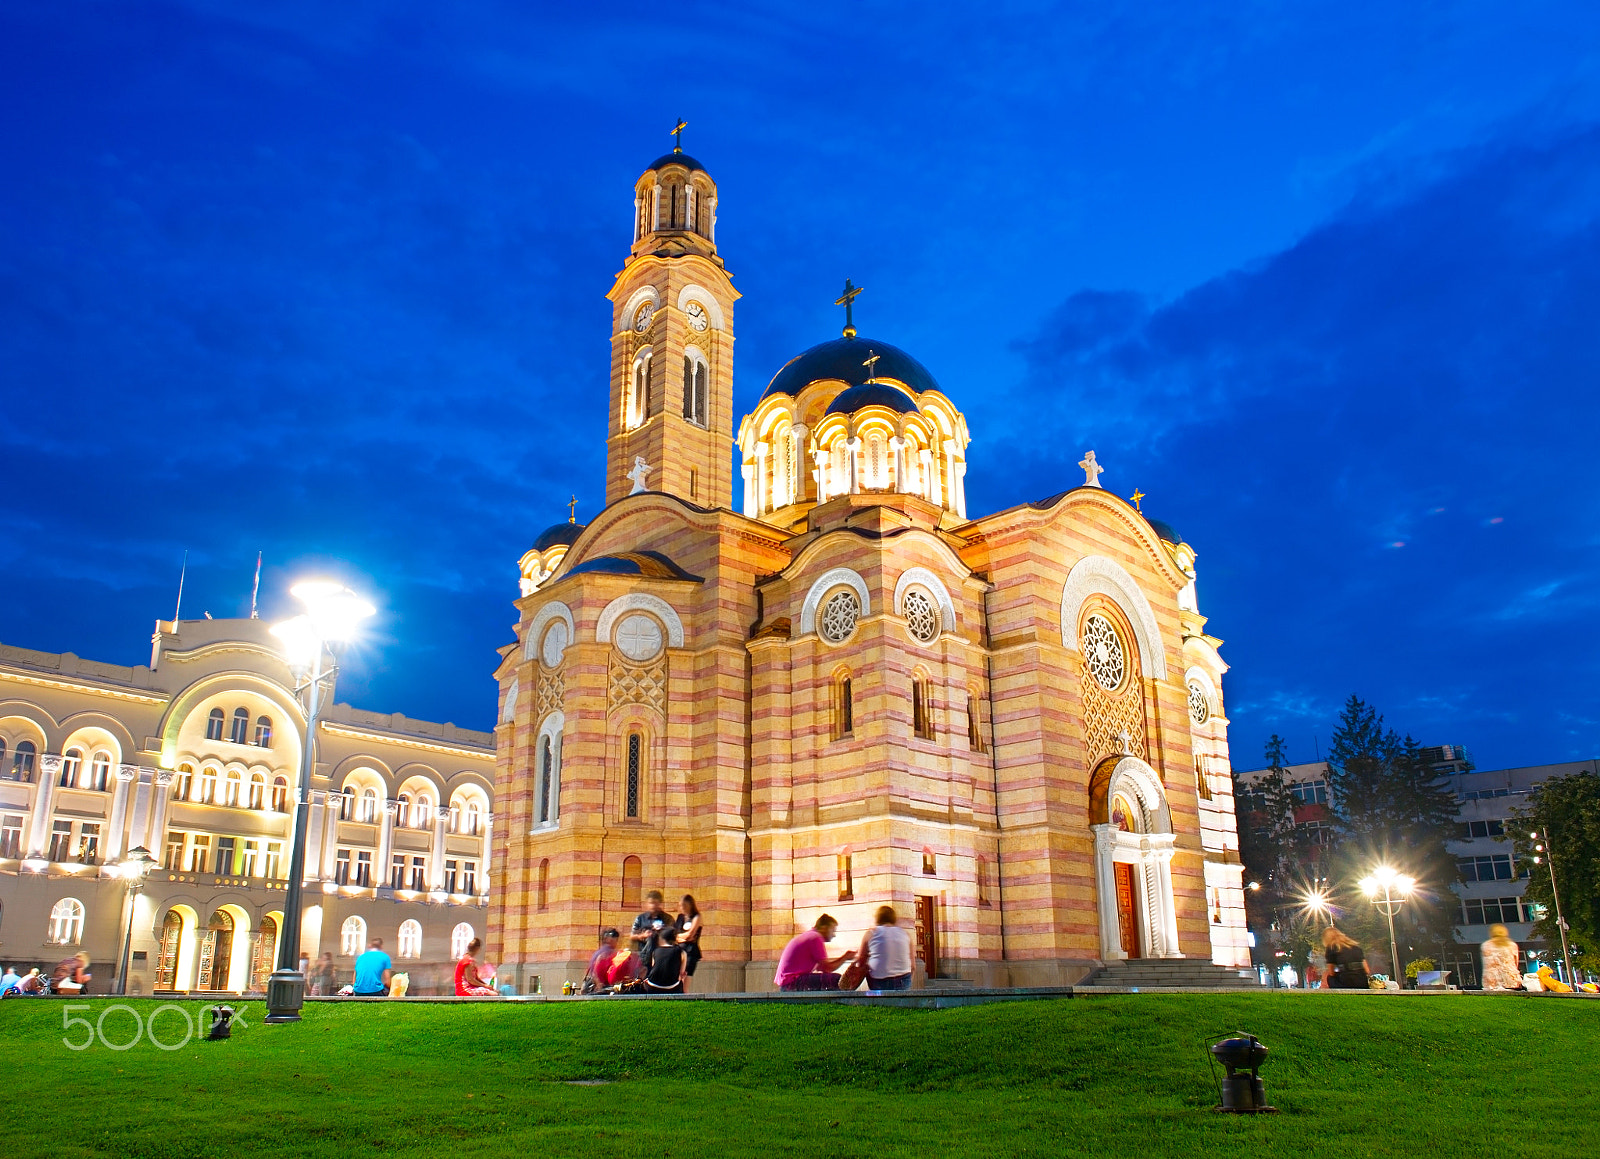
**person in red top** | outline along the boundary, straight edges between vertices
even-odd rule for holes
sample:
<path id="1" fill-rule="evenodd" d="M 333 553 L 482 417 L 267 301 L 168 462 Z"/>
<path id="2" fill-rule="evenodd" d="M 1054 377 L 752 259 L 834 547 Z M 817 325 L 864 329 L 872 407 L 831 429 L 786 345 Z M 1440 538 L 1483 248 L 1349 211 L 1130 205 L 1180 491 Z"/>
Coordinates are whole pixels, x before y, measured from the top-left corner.
<path id="1" fill-rule="evenodd" d="M 802 933 L 791 940 L 782 953 L 774 982 L 782 991 L 818 991 L 839 989 L 840 977 L 835 968 L 855 957 L 855 951 L 849 950 L 834 958 L 828 958 L 826 943 L 832 940 L 837 930 L 837 920 L 824 913 L 817 920 L 812 930 Z"/>
<path id="2" fill-rule="evenodd" d="M 481 950 L 481 939 L 474 937 L 468 944 L 466 951 L 456 965 L 455 976 L 455 995 L 460 996 L 496 996 L 496 991 L 484 983 L 478 972 L 477 956 Z"/>

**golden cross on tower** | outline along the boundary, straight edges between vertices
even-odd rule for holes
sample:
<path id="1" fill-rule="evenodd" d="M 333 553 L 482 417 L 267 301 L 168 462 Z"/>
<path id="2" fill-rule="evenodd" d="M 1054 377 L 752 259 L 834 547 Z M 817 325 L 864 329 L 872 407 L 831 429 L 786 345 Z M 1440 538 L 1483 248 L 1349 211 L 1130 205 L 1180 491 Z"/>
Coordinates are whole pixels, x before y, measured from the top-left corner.
<path id="1" fill-rule="evenodd" d="M 574 494 L 569 503 L 569 523 L 576 524 L 575 516 L 576 498 Z"/>
<path id="2" fill-rule="evenodd" d="M 851 280 L 847 278 L 842 296 L 836 300 L 835 305 L 844 306 L 846 314 L 846 319 L 843 336 L 852 339 L 856 337 L 856 330 L 853 324 L 853 301 L 861 293 L 863 288 L 854 286 Z"/>
<path id="3" fill-rule="evenodd" d="M 674 153 L 681 153 L 681 133 L 687 126 L 687 122 L 680 117 L 670 135 L 675 137 Z"/>
<path id="4" fill-rule="evenodd" d="M 1141 499 L 1147 496 L 1136 487 L 1135 491 L 1131 497 L 1131 501 L 1134 502 L 1137 511 L 1142 514 Z"/>
<path id="5" fill-rule="evenodd" d="M 869 357 L 862 363 L 868 370 L 868 375 L 867 382 L 875 382 L 875 364 L 882 357 L 873 352 L 869 351 Z"/>

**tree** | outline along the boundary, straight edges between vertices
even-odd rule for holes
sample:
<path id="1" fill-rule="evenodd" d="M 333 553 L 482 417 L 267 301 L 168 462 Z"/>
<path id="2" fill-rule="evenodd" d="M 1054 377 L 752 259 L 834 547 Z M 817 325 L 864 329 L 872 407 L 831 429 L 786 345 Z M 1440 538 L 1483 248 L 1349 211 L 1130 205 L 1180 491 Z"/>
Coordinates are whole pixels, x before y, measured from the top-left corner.
<path id="1" fill-rule="evenodd" d="M 1588 771 L 1544 781 L 1530 795 L 1527 808 L 1513 812 L 1517 847 L 1525 856 L 1521 864 L 1530 869 L 1525 899 L 1544 908 L 1534 930 L 1554 950 L 1561 946 L 1549 871 L 1553 867 L 1574 954 L 1578 956 L 1581 948 L 1592 955 L 1600 944 L 1600 775 Z M 1534 831 L 1548 832 L 1548 848 L 1538 852 L 1528 834 Z M 1531 865 L 1534 855 L 1544 860 Z"/>
<path id="2" fill-rule="evenodd" d="M 1282 738 L 1274 733 L 1264 747 L 1268 770 L 1248 782 L 1235 783 L 1241 857 L 1248 879 L 1260 888 L 1245 890 L 1247 918 L 1252 929 L 1273 931 L 1274 944 L 1286 950 L 1290 963 L 1303 972 L 1309 944 L 1302 904 L 1301 864 L 1307 850 L 1304 834 L 1296 829 L 1294 817 L 1295 798 L 1288 783 L 1286 746 Z M 1270 955 L 1262 955 L 1273 966 Z"/>

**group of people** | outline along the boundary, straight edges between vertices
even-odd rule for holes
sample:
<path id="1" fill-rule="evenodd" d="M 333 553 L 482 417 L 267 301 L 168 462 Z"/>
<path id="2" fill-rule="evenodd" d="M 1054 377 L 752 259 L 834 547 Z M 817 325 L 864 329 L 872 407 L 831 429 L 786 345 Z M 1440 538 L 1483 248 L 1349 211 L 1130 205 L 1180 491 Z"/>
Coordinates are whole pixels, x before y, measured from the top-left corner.
<path id="1" fill-rule="evenodd" d="M 1321 940 L 1325 962 L 1320 979 L 1324 988 L 1341 989 L 1369 989 L 1371 984 L 1371 973 L 1366 962 L 1363 948 L 1354 940 L 1333 925 L 1324 930 Z M 1525 985 L 1519 962 L 1519 948 L 1504 924 L 1495 924 L 1490 927 L 1490 936 L 1480 947 L 1482 958 L 1482 988 L 1487 991 L 1524 989 Z"/>
<path id="2" fill-rule="evenodd" d="M 774 981 L 780 992 L 855 990 L 865 982 L 869 991 L 895 991 L 909 989 L 914 968 L 910 933 L 899 925 L 894 907 L 882 904 L 876 911 L 874 924 L 863 936 L 859 947 L 830 957 L 828 947 L 837 934 L 838 920 L 825 913 L 818 918 L 812 929 L 796 936 L 786 946 L 780 958 Z"/>
<path id="3" fill-rule="evenodd" d="M 83 993 L 93 976 L 89 971 L 90 955 L 81 951 L 58 963 L 48 976 L 38 968 L 31 968 L 27 974 L 20 974 L 13 967 L 0 967 L 0 998 L 45 996 L 53 992 L 66 995 Z"/>
<path id="4" fill-rule="evenodd" d="M 683 894 L 678 915 L 667 913 L 661 891 L 651 890 L 646 896 L 646 909 L 636 916 L 629 933 L 630 946 L 622 948 L 620 932 L 614 927 L 603 931 L 599 947 L 591 958 L 582 986 L 582 993 L 633 993 L 686 994 L 701 957 L 700 941 L 705 927 L 694 896 Z"/>

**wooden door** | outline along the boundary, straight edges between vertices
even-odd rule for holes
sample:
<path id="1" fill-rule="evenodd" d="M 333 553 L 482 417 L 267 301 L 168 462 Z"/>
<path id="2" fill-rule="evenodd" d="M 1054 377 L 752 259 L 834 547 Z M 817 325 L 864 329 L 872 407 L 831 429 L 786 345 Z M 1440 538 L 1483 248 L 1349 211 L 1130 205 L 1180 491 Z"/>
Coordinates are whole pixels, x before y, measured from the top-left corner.
<path id="1" fill-rule="evenodd" d="M 175 990 L 176 969 L 181 948 L 182 920 L 177 910 L 169 910 L 163 922 L 158 952 L 154 985 L 155 990 Z"/>
<path id="2" fill-rule="evenodd" d="M 1129 959 L 1135 959 L 1141 956 L 1140 947 L 1135 876 L 1135 865 L 1115 861 L 1114 865 L 1119 934 L 1122 949 Z"/>
<path id="3" fill-rule="evenodd" d="M 264 992 L 269 978 L 274 968 L 277 944 L 277 928 L 275 919 L 269 916 L 263 919 L 253 958 L 250 989 Z"/>
<path id="4" fill-rule="evenodd" d="M 916 937 L 917 955 L 924 964 L 925 974 L 928 979 L 938 978 L 938 947 L 935 917 L 935 898 L 931 896 L 917 896 L 916 901 Z"/>

